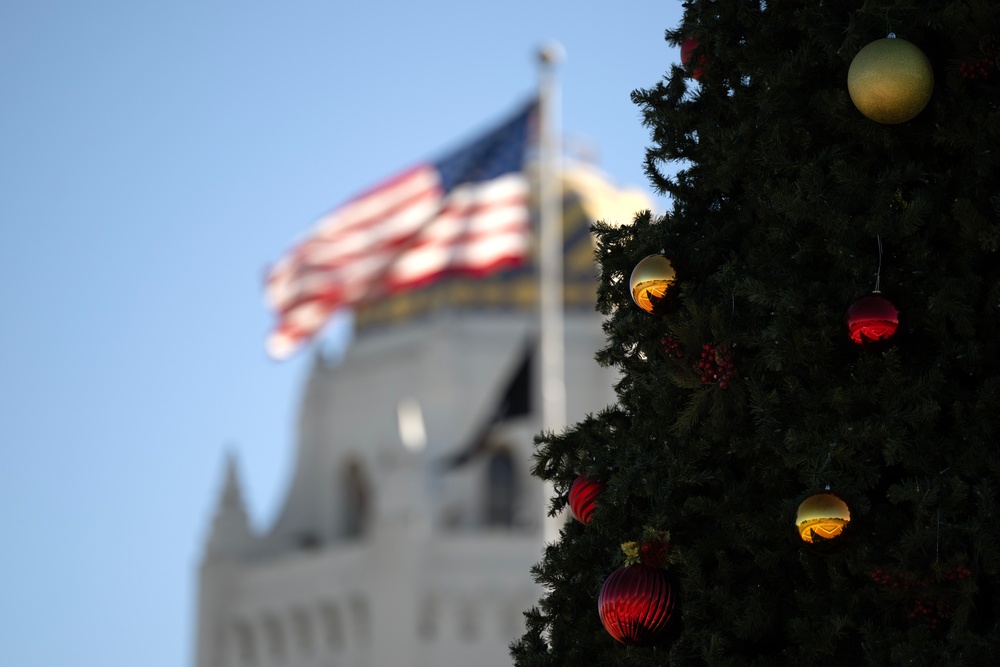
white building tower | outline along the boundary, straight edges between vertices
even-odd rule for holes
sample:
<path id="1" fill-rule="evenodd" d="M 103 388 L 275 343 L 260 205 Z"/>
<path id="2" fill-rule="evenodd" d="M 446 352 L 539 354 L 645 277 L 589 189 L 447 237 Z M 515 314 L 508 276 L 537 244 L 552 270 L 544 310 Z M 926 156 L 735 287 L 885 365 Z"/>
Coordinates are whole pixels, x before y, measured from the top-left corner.
<path id="1" fill-rule="evenodd" d="M 358 335 L 341 364 L 332 365 L 317 352 L 303 395 L 298 427 L 298 448 L 292 483 L 276 523 L 263 535 L 254 535 L 249 527 L 234 460 L 227 459 L 224 482 L 200 567 L 195 667 L 497 667 L 510 664 L 508 644 L 522 632 L 523 612 L 541 596 L 529 570 L 541 557 L 546 501 L 542 483 L 530 475 L 533 436 L 542 429 L 538 406 L 536 275 L 533 266 L 477 281 L 449 281 L 395 298 L 357 313 Z M 594 171 L 579 167 L 564 173 L 567 414 L 571 423 L 614 402 L 614 375 L 593 361 L 604 341 L 599 318 L 593 307 L 596 281 L 589 224 L 597 219 L 624 222 L 650 204 L 639 192 L 614 190 Z"/>

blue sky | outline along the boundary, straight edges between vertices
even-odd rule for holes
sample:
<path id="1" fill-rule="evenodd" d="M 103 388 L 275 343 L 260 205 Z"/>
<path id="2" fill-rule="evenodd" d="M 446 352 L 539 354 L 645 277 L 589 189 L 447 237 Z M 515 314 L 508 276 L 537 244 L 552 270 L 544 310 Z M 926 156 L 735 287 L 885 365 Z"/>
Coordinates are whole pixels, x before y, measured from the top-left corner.
<path id="1" fill-rule="evenodd" d="M 647 186 L 641 164 L 648 137 L 628 93 L 657 82 L 679 55 L 662 37 L 681 18 L 680 2 L 591 3 L 514 0 L 499 4 L 446 1 L 402 2 L 123 0 L 0 2 L 0 449 L 0 507 L 6 520 L 0 532 L 0 664 L 22 667 L 174 667 L 191 665 L 196 566 L 218 490 L 226 448 L 237 453 L 253 522 L 264 529 L 278 510 L 292 465 L 296 409 L 308 354 L 278 364 L 264 356 L 263 341 L 271 322 L 260 291 L 262 272 L 318 215 L 359 190 L 420 159 L 432 158 L 500 118 L 533 91 L 536 80 L 535 51 L 548 40 L 559 40 L 568 55 L 560 71 L 563 128 L 570 142 L 596 150 L 597 164 L 621 184 Z"/>

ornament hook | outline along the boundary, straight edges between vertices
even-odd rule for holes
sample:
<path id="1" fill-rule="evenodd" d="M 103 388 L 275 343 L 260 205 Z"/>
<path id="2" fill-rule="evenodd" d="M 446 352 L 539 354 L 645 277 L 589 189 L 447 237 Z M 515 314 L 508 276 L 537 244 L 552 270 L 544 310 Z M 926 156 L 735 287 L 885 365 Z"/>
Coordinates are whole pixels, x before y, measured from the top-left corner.
<path id="1" fill-rule="evenodd" d="M 937 513 L 936 521 L 937 523 L 936 527 L 935 546 L 935 562 L 940 565 L 940 540 L 941 518 L 941 512 L 939 507 Z"/>
<path id="2" fill-rule="evenodd" d="M 876 281 L 874 291 L 876 294 L 880 293 L 880 277 L 882 265 L 883 249 L 882 242 L 880 236 L 881 235 L 877 235 L 878 253 L 878 265 L 876 275 Z"/>

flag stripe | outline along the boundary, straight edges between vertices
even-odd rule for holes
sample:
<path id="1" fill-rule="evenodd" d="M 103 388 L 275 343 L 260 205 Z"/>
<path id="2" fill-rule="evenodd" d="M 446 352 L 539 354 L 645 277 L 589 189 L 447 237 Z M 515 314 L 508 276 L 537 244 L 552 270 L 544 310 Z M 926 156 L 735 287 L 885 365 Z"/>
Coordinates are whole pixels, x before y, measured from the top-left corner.
<path id="1" fill-rule="evenodd" d="M 483 232 L 506 222 L 505 212 L 527 222 L 526 209 L 528 201 L 527 183 L 523 177 L 517 175 L 480 185 L 471 184 L 460 186 L 435 206 L 436 215 L 424 217 L 422 224 L 413 229 L 409 220 L 389 222 L 398 226 L 398 233 L 383 236 L 359 247 L 353 242 L 346 247 L 339 242 L 331 243 L 324 239 L 308 240 L 297 249 L 295 270 L 300 277 L 310 272 L 327 270 L 353 262 L 372 254 L 406 247 L 413 248 L 429 239 L 447 239 L 464 230 Z M 289 271 L 274 276 L 273 280 L 292 277 Z M 426 212 L 421 204 L 418 213 Z"/>
<path id="2" fill-rule="evenodd" d="M 403 273 L 413 274 L 416 264 L 409 256 L 435 251 L 433 247 L 464 243 L 478 235 L 486 241 L 495 236 L 519 233 L 525 237 L 530 233 L 527 211 L 528 189 L 526 180 L 520 174 L 503 177 L 501 183 L 469 184 L 459 187 L 445 198 L 442 212 L 419 230 L 418 234 L 406 242 L 405 251 L 401 251 L 397 239 L 369 247 L 365 252 L 337 258 L 336 262 L 324 263 L 326 242 L 312 241 L 298 253 L 300 264 L 270 286 L 271 306 L 286 313 L 288 305 L 309 296 L 328 291 L 339 281 L 345 285 L 371 278 L 394 262 L 407 267 Z M 470 269 L 476 269 L 474 259 L 463 259 L 460 264 Z M 526 237 L 521 246 L 521 256 L 529 251 Z M 391 284 L 395 282 L 391 274 L 386 277 Z M 404 282 L 411 282 L 416 277 L 408 276 Z M 345 287 L 344 292 L 350 294 L 353 290 Z"/>
<path id="3" fill-rule="evenodd" d="M 481 234 L 469 232 L 454 236 L 445 242 L 429 242 L 409 251 L 398 259 L 391 253 L 369 256 L 346 267 L 321 272 L 317 271 L 299 279 L 295 291 L 279 307 L 282 314 L 288 315 L 305 302 L 332 298 L 335 291 L 344 299 L 365 297 L 365 287 L 377 275 L 386 273 L 379 283 L 382 292 L 370 294 L 377 296 L 395 291 L 400 285 L 418 282 L 424 273 L 434 275 L 446 270 L 459 270 L 478 273 L 485 267 L 492 267 L 499 259 L 521 260 L 530 249 L 526 233 L 527 227 L 522 220 L 513 220 L 506 227 Z"/>
<path id="4" fill-rule="evenodd" d="M 265 298 L 278 315 L 278 322 L 268 341 L 268 352 L 279 358 L 286 357 L 317 332 L 337 308 L 362 303 L 455 274 L 481 275 L 524 261 L 530 253 L 529 183 L 521 169 L 532 104 L 513 119 L 437 164 L 420 164 L 388 179 L 321 217 L 312 233 L 273 266 L 266 279 Z"/>
<path id="5" fill-rule="evenodd" d="M 342 205 L 319 220 L 317 230 L 313 233 L 313 238 L 327 238 L 334 240 L 371 226 L 384 224 L 386 217 L 416 197 L 420 197 L 428 192 L 440 192 L 441 188 L 440 176 L 432 164 L 420 164 L 389 179 L 382 184 Z"/>
<path id="6" fill-rule="evenodd" d="M 432 246 L 410 256 L 403 262 L 394 267 L 387 278 L 389 290 L 409 288 L 429 282 L 448 274 L 461 273 L 475 275 L 482 275 L 494 271 L 500 266 L 513 264 L 521 261 L 528 248 L 521 229 L 501 236 L 493 235 L 487 239 L 479 238 L 467 243 L 459 243 L 448 246 Z"/>
<path id="7" fill-rule="evenodd" d="M 426 167 L 409 171 L 405 181 L 392 180 L 392 190 L 384 201 L 375 202 L 375 207 L 367 206 L 362 202 L 355 200 L 353 212 L 343 216 L 337 211 L 320 220 L 323 227 L 337 221 L 343 221 L 349 228 L 340 233 L 320 233 L 304 240 L 288 255 L 274 266 L 267 280 L 266 295 L 269 306 L 278 307 L 289 287 L 314 264 L 334 263 L 348 255 L 363 255 L 366 250 L 391 242 L 400 242 L 420 229 L 439 207 L 440 189 L 435 173 L 426 173 Z M 383 217 L 377 220 L 369 217 L 374 211 Z"/>

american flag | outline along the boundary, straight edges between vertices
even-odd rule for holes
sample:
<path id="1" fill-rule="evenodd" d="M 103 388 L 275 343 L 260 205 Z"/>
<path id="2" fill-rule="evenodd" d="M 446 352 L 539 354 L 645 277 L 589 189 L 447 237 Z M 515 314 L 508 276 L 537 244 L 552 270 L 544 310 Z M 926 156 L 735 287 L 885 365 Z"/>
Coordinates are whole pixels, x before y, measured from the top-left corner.
<path id="1" fill-rule="evenodd" d="M 526 261 L 530 251 L 529 185 L 522 167 L 537 104 L 534 100 L 496 129 L 441 160 L 418 164 L 380 183 L 321 217 L 313 230 L 270 269 L 266 282 L 266 300 L 278 318 L 266 346 L 270 355 L 279 359 L 289 357 L 320 330 L 334 311 L 433 282 L 441 277 L 457 274 L 479 276 Z"/>

